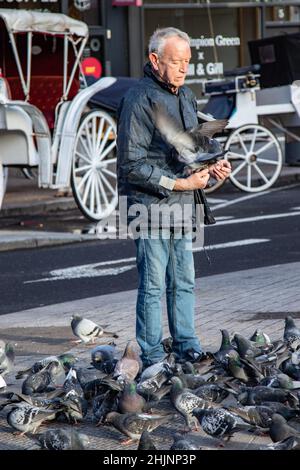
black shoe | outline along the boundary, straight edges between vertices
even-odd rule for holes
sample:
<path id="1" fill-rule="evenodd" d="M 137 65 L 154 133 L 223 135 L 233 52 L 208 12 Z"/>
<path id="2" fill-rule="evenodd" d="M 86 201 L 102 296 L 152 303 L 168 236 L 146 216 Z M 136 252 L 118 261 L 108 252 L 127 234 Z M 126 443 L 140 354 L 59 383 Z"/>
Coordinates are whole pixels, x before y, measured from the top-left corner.
<path id="1" fill-rule="evenodd" d="M 185 355 L 184 360 L 185 358 L 185 362 L 198 363 L 199 363 L 208 358 L 208 355 L 202 351 L 188 350 Z"/>

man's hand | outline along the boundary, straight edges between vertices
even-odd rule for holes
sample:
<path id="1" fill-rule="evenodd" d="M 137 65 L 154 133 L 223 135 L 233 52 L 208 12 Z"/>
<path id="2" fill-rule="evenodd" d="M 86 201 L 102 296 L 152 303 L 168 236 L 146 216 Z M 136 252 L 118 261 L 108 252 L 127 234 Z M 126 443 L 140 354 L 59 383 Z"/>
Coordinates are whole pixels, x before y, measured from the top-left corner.
<path id="1" fill-rule="evenodd" d="M 218 182 L 227 178 L 231 172 L 231 165 L 229 161 L 224 159 L 220 160 L 214 164 L 209 167 L 209 172 L 210 176 L 214 177 Z"/>
<path id="2" fill-rule="evenodd" d="M 192 173 L 189 177 L 181 179 L 181 178 L 177 179 L 175 185 L 173 189 L 176 191 L 184 191 L 189 190 L 204 189 L 206 186 L 210 177 L 209 170 L 207 169 L 203 169 L 203 170 Z"/>

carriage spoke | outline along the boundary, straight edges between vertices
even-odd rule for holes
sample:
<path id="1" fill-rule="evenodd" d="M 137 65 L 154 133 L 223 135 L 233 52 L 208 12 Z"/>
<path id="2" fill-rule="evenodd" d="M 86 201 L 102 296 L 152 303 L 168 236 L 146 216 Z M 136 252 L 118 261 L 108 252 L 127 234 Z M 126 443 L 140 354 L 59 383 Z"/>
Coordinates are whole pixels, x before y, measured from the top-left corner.
<path id="1" fill-rule="evenodd" d="M 105 204 L 105 205 L 109 205 L 108 199 L 107 198 L 106 193 L 103 186 L 100 174 L 99 172 L 95 173 L 97 174 L 98 183 L 100 188 L 101 194 L 104 200 Z"/>
<path id="2" fill-rule="evenodd" d="M 94 208 L 95 190 L 95 175 L 93 172 L 91 175 L 91 183 L 90 200 L 90 208 L 91 212 L 94 212 Z"/>
<path id="3" fill-rule="evenodd" d="M 101 154 L 105 146 L 108 139 L 110 133 L 112 129 L 112 126 L 108 126 L 106 130 L 101 143 L 99 149 L 98 153 Z"/>
<path id="4" fill-rule="evenodd" d="M 230 159 L 234 160 L 235 159 L 241 159 L 245 160 L 246 159 L 246 155 L 243 155 L 235 152 L 229 151 L 227 153 L 227 158 Z"/>
<path id="5" fill-rule="evenodd" d="M 77 174 L 83 171 L 85 171 L 89 169 L 91 169 L 91 165 L 90 164 L 88 165 L 84 165 L 86 166 L 79 167 L 74 170 L 75 172 L 75 174 Z"/>
<path id="6" fill-rule="evenodd" d="M 86 155 L 86 156 L 82 154 L 82 153 L 77 150 L 76 149 L 75 154 L 78 155 L 79 159 L 85 160 L 84 161 L 87 163 L 91 163 L 91 157 L 90 159 L 88 155 Z"/>
<path id="7" fill-rule="evenodd" d="M 277 167 L 278 163 L 278 162 L 272 160 L 268 160 L 263 158 L 257 158 L 257 162 L 262 163 L 273 165 L 276 165 Z"/>
<path id="8" fill-rule="evenodd" d="M 230 176 L 232 177 L 236 175 L 247 163 L 248 162 L 244 161 L 242 163 L 235 168 L 232 172 Z"/>
<path id="9" fill-rule="evenodd" d="M 116 163 L 117 159 L 118 158 L 112 158 L 108 160 L 105 160 L 104 164 L 107 165 L 114 163 Z"/>
<path id="10" fill-rule="evenodd" d="M 251 166 L 252 165 L 248 164 L 247 169 L 247 187 L 250 188 L 251 186 Z"/>
<path id="11" fill-rule="evenodd" d="M 112 194 L 116 194 L 116 190 L 115 190 L 107 179 L 103 174 L 100 174 L 100 176 L 104 184 L 108 187 Z"/>
<path id="12" fill-rule="evenodd" d="M 101 200 L 100 195 L 101 197 L 101 192 L 99 190 L 98 177 L 96 173 L 95 183 L 95 187 L 96 201 L 96 209 L 97 211 L 101 211 L 102 206 L 101 205 Z"/>
<path id="13" fill-rule="evenodd" d="M 86 204 L 87 199 L 90 189 L 92 178 L 93 175 L 90 171 L 89 176 L 89 177 L 86 185 L 84 191 L 82 199 L 83 203 Z"/>
<path id="14" fill-rule="evenodd" d="M 101 118 L 99 127 L 97 137 L 96 146 L 96 150 L 97 152 L 100 146 L 101 139 L 103 131 L 104 123 L 104 118 Z"/>
<path id="15" fill-rule="evenodd" d="M 87 123 L 85 125 L 86 135 L 86 139 L 90 154 L 93 155 L 94 151 L 93 153 L 93 142 L 92 142 L 90 130 Z"/>
<path id="16" fill-rule="evenodd" d="M 97 132 L 96 129 L 96 117 L 93 117 L 92 122 L 92 141 L 93 153 L 95 153 L 96 149 Z"/>
<path id="17" fill-rule="evenodd" d="M 257 172 L 261 177 L 264 181 L 266 183 L 270 182 L 269 181 L 268 179 L 256 163 L 254 161 L 253 165 Z"/>
<path id="18" fill-rule="evenodd" d="M 248 153 L 248 151 L 246 147 L 243 139 L 241 135 L 242 134 L 238 134 L 238 137 L 241 145 L 244 151 L 245 155 L 249 154 Z"/>
<path id="19" fill-rule="evenodd" d="M 115 180 L 117 177 L 117 175 L 111 171 L 106 168 L 102 167 L 102 171 L 108 174 L 114 178 Z"/>
<path id="20" fill-rule="evenodd" d="M 92 157 L 92 156 L 87 146 L 85 141 L 81 135 L 80 136 L 79 138 L 82 144 L 85 149 L 87 155 L 91 157 Z"/>
<path id="21" fill-rule="evenodd" d="M 109 154 L 116 145 L 116 141 L 114 140 L 107 146 L 109 147 L 106 147 L 102 154 L 99 151 L 99 161 L 103 160 L 106 156 L 108 154 Z"/>
<path id="22" fill-rule="evenodd" d="M 274 142 L 272 141 L 270 141 L 254 153 L 257 155 L 261 154 L 263 152 L 269 148 L 270 146 L 274 145 Z"/>
<path id="23" fill-rule="evenodd" d="M 80 193 L 81 188 L 88 178 L 91 172 L 91 168 L 90 170 L 88 170 L 82 178 L 78 185 L 78 190 Z"/>
<path id="24" fill-rule="evenodd" d="M 256 127 L 253 134 L 253 137 L 251 142 L 250 151 L 248 152 L 252 153 L 254 148 L 255 143 L 258 130 Z"/>

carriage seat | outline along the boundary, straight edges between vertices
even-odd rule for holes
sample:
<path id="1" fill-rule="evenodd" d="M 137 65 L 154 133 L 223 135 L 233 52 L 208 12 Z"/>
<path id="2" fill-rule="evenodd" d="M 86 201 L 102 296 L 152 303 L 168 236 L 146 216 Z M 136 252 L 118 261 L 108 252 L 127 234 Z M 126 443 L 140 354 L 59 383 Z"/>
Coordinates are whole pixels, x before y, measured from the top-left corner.
<path id="1" fill-rule="evenodd" d="M 29 103 L 37 107 L 44 114 L 50 129 L 54 129 L 55 119 L 55 107 L 60 100 L 62 95 L 63 79 L 61 76 L 33 76 L 31 79 Z M 24 100 L 25 98 L 20 79 L 19 77 L 6 77 L 10 88 L 11 94 L 13 100 Z M 79 79 L 74 79 L 67 99 L 70 100 L 79 92 Z"/>

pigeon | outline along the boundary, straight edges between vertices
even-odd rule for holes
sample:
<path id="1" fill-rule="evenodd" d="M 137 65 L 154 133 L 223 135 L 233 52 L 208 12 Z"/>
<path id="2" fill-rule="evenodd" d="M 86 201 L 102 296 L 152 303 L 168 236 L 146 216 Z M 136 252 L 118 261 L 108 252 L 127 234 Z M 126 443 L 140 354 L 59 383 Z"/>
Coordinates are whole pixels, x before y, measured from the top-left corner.
<path id="1" fill-rule="evenodd" d="M 184 387 L 181 381 L 178 377 L 172 377 L 171 381 L 172 385 L 170 395 L 172 404 L 179 412 L 184 418 L 186 423 L 187 429 L 189 432 L 191 429 L 191 422 L 196 420 L 193 418 L 192 411 L 196 408 L 206 408 L 208 405 L 206 401 L 194 394 L 189 390 Z"/>
<path id="2" fill-rule="evenodd" d="M 220 350 L 213 354 L 214 359 L 216 360 L 218 364 L 222 365 L 222 367 L 227 368 L 228 364 L 228 358 L 230 357 L 239 359 L 239 355 L 238 353 L 233 347 L 231 343 L 229 333 L 226 329 L 222 329 L 221 331 L 222 339 L 221 345 L 219 349 Z"/>
<path id="3" fill-rule="evenodd" d="M 0 373 L 3 377 L 7 374 L 12 370 L 15 358 L 15 353 L 13 345 L 10 343 L 5 343 L 4 341 L 0 340 Z"/>
<path id="4" fill-rule="evenodd" d="M 289 348 L 294 351 L 300 348 L 300 331 L 297 327 L 294 320 L 291 316 L 287 316 L 285 319 L 284 337 L 284 341 L 288 344 Z"/>
<path id="5" fill-rule="evenodd" d="M 126 346 L 124 353 L 121 359 L 117 362 L 113 373 L 113 377 L 119 381 L 126 382 L 134 381 L 140 371 L 142 367 L 142 364 L 138 354 L 135 348 L 135 345 L 133 341 L 129 341 Z"/>
<path id="6" fill-rule="evenodd" d="M 227 369 L 229 374 L 233 377 L 239 380 L 244 383 L 248 383 L 249 381 L 249 377 L 245 369 L 244 365 L 241 361 L 240 357 L 239 356 L 235 357 L 229 356 L 227 359 L 228 363 L 227 364 Z"/>
<path id="7" fill-rule="evenodd" d="M 46 420 L 52 420 L 56 417 L 58 410 L 54 410 L 44 409 L 32 406 L 24 403 L 13 407 L 7 414 L 7 420 L 8 424 L 18 432 L 20 432 L 22 435 L 29 432 L 35 433 L 36 429 Z"/>
<path id="8" fill-rule="evenodd" d="M 193 390 L 193 393 L 204 400 L 208 402 L 220 403 L 221 402 L 229 395 L 229 391 L 225 388 L 220 385 L 216 384 L 213 384 L 207 383 L 202 385 L 196 389 Z"/>
<path id="9" fill-rule="evenodd" d="M 18 371 L 15 379 L 21 379 L 28 375 L 34 374 L 40 371 L 46 367 L 49 363 L 56 362 L 61 365 L 62 369 L 66 372 L 73 365 L 78 361 L 77 357 L 70 353 L 66 353 L 58 356 L 49 356 L 35 362 L 30 368 Z"/>
<path id="10" fill-rule="evenodd" d="M 109 412 L 106 417 L 106 422 L 111 424 L 118 430 L 130 439 L 122 442 L 124 444 L 128 444 L 134 441 L 139 440 L 144 430 L 145 431 L 152 432 L 153 430 L 162 425 L 173 421 L 178 416 L 175 414 L 170 414 L 166 415 L 154 414 L 151 415 L 143 413 L 130 413 L 122 414 L 115 412 Z"/>
<path id="11" fill-rule="evenodd" d="M 164 139 L 177 150 L 178 160 L 184 163 L 193 169 L 205 167 L 208 162 L 212 163 L 225 154 L 222 146 L 216 139 L 212 139 L 213 135 L 222 132 L 228 123 L 228 119 L 215 120 L 203 123 L 194 128 L 184 131 L 180 128 L 175 120 L 170 116 L 166 112 L 161 106 L 157 106 L 154 118 L 158 129 Z"/>
<path id="12" fill-rule="evenodd" d="M 90 320 L 82 317 L 78 315 L 72 315 L 71 326 L 73 332 L 75 336 L 79 337 L 79 340 L 76 340 L 76 342 L 81 342 L 86 343 L 90 342 L 94 343 L 96 337 L 107 336 L 111 336 L 115 338 L 119 338 L 117 334 L 105 331 L 102 327 Z"/>
<path id="13" fill-rule="evenodd" d="M 59 450 L 85 450 L 89 444 L 89 440 L 88 436 L 80 433 L 73 428 L 67 428 L 63 429 L 52 429 L 45 432 L 36 436 L 40 445 L 42 449 L 58 451 Z"/>
<path id="14" fill-rule="evenodd" d="M 228 441 L 232 435 L 237 432 L 251 428 L 251 425 L 243 422 L 239 422 L 238 418 L 234 414 L 223 408 L 205 409 L 195 408 L 192 413 L 198 420 L 204 432 L 209 435 L 213 437 L 220 438 L 227 437 Z"/>
<path id="15" fill-rule="evenodd" d="M 136 388 L 136 382 L 130 382 L 125 384 L 124 389 L 119 396 L 119 411 L 122 413 L 137 413 L 145 411 L 146 402 L 145 398 L 137 393 Z"/>
<path id="16" fill-rule="evenodd" d="M 77 377 L 77 373 L 75 369 L 71 367 L 67 375 L 63 384 L 63 390 L 66 396 L 70 391 L 71 391 L 78 396 L 82 398 L 84 397 L 84 394 L 83 389 Z"/>
<path id="17" fill-rule="evenodd" d="M 256 346 L 265 350 L 269 350 L 272 348 L 272 344 L 269 336 L 265 333 L 257 329 L 255 331 L 250 338 L 249 338 L 252 343 L 255 343 Z"/>
<path id="18" fill-rule="evenodd" d="M 292 408 L 288 406 L 283 403 L 278 402 L 274 402 L 268 401 L 270 402 L 263 402 L 262 401 L 261 406 L 266 406 L 272 410 L 274 415 L 276 413 L 281 415 L 287 420 L 300 416 L 300 409 Z"/>
<path id="19" fill-rule="evenodd" d="M 157 449 L 148 431 L 144 430 L 140 438 L 137 450 L 157 450 Z"/>
<path id="20" fill-rule="evenodd" d="M 177 364 L 174 368 L 174 376 L 175 376 L 179 377 L 182 382 L 184 387 L 187 388 L 192 389 L 192 390 L 197 388 L 205 383 L 205 379 L 201 376 L 199 375 L 189 374 L 185 374 L 183 371 L 181 364 Z"/>
<path id="21" fill-rule="evenodd" d="M 273 442 L 276 442 L 281 441 L 287 438 L 287 437 L 294 436 L 300 439 L 300 433 L 288 424 L 284 417 L 276 413 L 275 413 L 272 418 L 272 422 L 269 429 L 269 433 L 271 438 Z"/>
<path id="22" fill-rule="evenodd" d="M 262 450 L 300 450 L 300 437 L 292 436 L 291 436 L 282 440 L 272 444 L 270 444 L 265 448 L 266 447 L 260 449 Z"/>
<path id="23" fill-rule="evenodd" d="M 97 426 L 103 424 L 105 420 L 108 413 L 112 411 L 118 411 L 118 391 L 110 389 L 105 392 L 105 394 L 94 397 L 92 409 L 93 414 L 97 421 Z"/>
<path id="24" fill-rule="evenodd" d="M 268 429 L 271 423 L 274 412 L 271 408 L 267 406 L 258 405 L 254 406 L 245 406 L 241 408 L 230 406 L 225 408 L 233 414 L 238 416 L 250 424 L 258 426 L 261 428 L 266 428 Z"/>
<path id="25" fill-rule="evenodd" d="M 259 405 L 263 402 L 279 402 L 284 403 L 288 402 L 292 406 L 298 406 L 299 402 L 298 398 L 290 391 L 263 386 L 256 386 L 254 387 L 241 387 L 240 393 L 238 395 L 238 402 L 242 405 Z"/>
<path id="26" fill-rule="evenodd" d="M 41 393 L 54 389 L 49 387 L 51 383 L 53 383 L 52 375 L 56 376 L 55 375 L 59 369 L 60 369 L 61 365 L 55 361 L 49 363 L 45 368 L 38 372 L 30 375 L 26 378 L 22 385 L 22 394 L 27 395 L 32 395 L 36 393 Z"/>
<path id="27" fill-rule="evenodd" d="M 286 374 L 282 373 L 278 373 L 273 376 L 270 377 L 266 377 L 262 382 L 261 380 L 261 385 L 264 385 L 275 388 L 279 388 L 287 390 L 291 390 L 298 389 L 300 388 L 300 381 L 295 381 L 290 377 Z"/>
<path id="28" fill-rule="evenodd" d="M 78 422 L 83 420 L 87 413 L 88 409 L 88 404 L 86 400 L 80 396 L 76 394 L 75 390 L 70 390 L 65 396 L 57 399 L 58 407 L 60 405 L 61 411 L 58 415 L 63 421 L 67 420 L 67 422 L 73 424 L 77 424 Z"/>
<path id="29" fill-rule="evenodd" d="M 113 342 L 112 344 L 96 346 L 91 352 L 91 364 L 97 369 L 107 374 L 112 373 L 118 360 L 114 358 L 115 354 L 116 346 Z"/>
<path id="30" fill-rule="evenodd" d="M 288 375 L 293 379 L 298 381 L 299 379 L 300 381 L 300 364 L 294 364 L 291 357 L 282 363 L 281 368 L 282 372 Z"/>
<path id="31" fill-rule="evenodd" d="M 183 434 L 177 433 L 173 436 L 173 443 L 171 447 L 170 446 L 170 450 L 180 450 L 178 451 L 187 450 L 199 450 L 199 448 L 195 445 L 190 442 L 186 437 L 185 437 L 181 435 Z"/>
<path id="32" fill-rule="evenodd" d="M 162 360 L 144 369 L 140 377 L 140 382 L 142 382 L 151 378 L 153 378 L 162 371 L 166 373 L 166 379 L 170 376 L 167 374 L 172 373 L 172 372 L 175 366 L 175 354 L 171 353 Z"/>
<path id="33" fill-rule="evenodd" d="M 250 340 L 249 340 L 243 336 L 237 333 L 234 336 L 234 340 L 237 346 L 237 349 L 239 354 L 241 358 L 246 359 L 252 359 L 256 357 L 257 356 L 261 355 L 261 349 L 252 344 Z"/>

